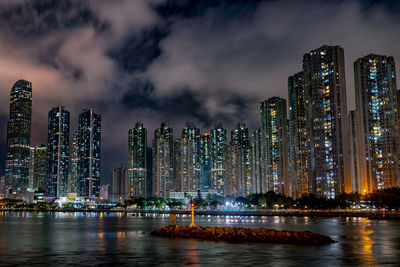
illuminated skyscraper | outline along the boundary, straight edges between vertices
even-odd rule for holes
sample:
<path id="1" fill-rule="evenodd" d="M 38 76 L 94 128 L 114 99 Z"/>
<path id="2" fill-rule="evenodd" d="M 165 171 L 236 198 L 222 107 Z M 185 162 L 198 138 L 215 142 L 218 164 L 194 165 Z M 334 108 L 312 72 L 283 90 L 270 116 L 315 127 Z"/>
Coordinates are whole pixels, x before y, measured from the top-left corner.
<path id="1" fill-rule="evenodd" d="M 92 109 L 84 109 L 80 116 L 79 114 L 77 135 L 78 159 L 77 177 L 78 191 L 78 197 L 99 197 L 100 189 L 100 173 L 101 151 L 101 115 L 94 113 Z"/>
<path id="2" fill-rule="evenodd" d="M 227 141 L 226 131 L 221 124 L 216 124 L 215 128 L 210 131 L 210 135 L 211 143 L 210 147 L 211 157 L 210 155 L 211 163 L 211 178 L 210 189 L 215 190 L 220 194 L 224 194 L 225 180 L 225 157 Z"/>
<path id="3" fill-rule="evenodd" d="M 153 184 L 152 182 L 153 197 L 168 198 L 172 187 L 173 181 L 173 166 L 174 168 L 173 159 L 174 154 L 173 151 L 173 130 L 169 126 L 167 122 L 162 123 L 160 128 L 155 130 L 155 137 L 153 141 Z"/>
<path id="4" fill-rule="evenodd" d="M 137 122 L 134 128 L 129 130 L 129 136 L 128 141 L 129 145 L 128 150 L 129 157 L 128 176 L 128 185 L 129 197 L 146 197 L 146 190 L 147 168 L 146 153 L 147 155 L 147 131 L 143 126 L 143 122 Z"/>
<path id="5" fill-rule="evenodd" d="M 298 198 L 309 192 L 309 186 L 312 186 L 312 180 L 309 181 L 309 173 L 311 165 L 310 136 L 308 114 L 308 100 L 305 89 L 304 78 L 304 72 L 300 72 L 288 78 L 289 117 L 289 158 L 290 174 L 291 196 Z"/>
<path id="6" fill-rule="evenodd" d="M 200 142 L 200 183 L 201 191 L 207 191 L 210 189 L 211 183 L 211 138 L 210 133 L 205 133 L 201 135 Z"/>
<path id="7" fill-rule="evenodd" d="M 7 126 L 7 139 L 5 172 L 6 180 L 6 189 L 8 192 L 11 188 L 13 193 L 23 189 L 28 188 L 29 178 L 30 152 L 31 124 L 32 100 L 32 86 L 31 82 L 23 80 L 18 80 L 11 89 L 10 98 L 10 109 L 9 118 Z"/>
<path id="8" fill-rule="evenodd" d="M 249 134 L 249 129 L 245 127 L 244 123 L 239 123 L 236 128 L 232 130 L 231 135 L 231 140 L 227 150 L 229 155 L 227 155 L 229 159 L 227 168 L 228 170 L 226 180 L 226 190 L 225 194 L 230 195 L 242 196 L 246 196 L 252 192 L 251 177 L 251 150 Z"/>
<path id="9" fill-rule="evenodd" d="M 343 192 L 351 192 L 351 184 L 348 149 L 348 135 L 347 112 L 344 57 L 344 52 L 342 48 L 338 46 L 323 46 L 304 55 L 303 60 L 304 81 L 309 104 L 309 109 L 308 116 L 310 133 L 311 169 L 310 173 L 311 187 L 309 183 L 309 192 L 322 196 L 333 198 Z"/>
<path id="10" fill-rule="evenodd" d="M 180 143 L 181 157 L 180 178 L 181 192 L 195 192 L 201 189 L 200 186 L 200 130 L 195 127 L 194 123 L 188 122 L 182 132 Z"/>
<path id="11" fill-rule="evenodd" d="M 399 164 L 398 160 L 399 146 L 399 130 L 398 121 L 396 76 L 395 63 L 393 57 L 378 55 L 370 55 L 357 59 L 354 63 L 356 98 L 356 121 L 360 123 L 357 126 L 358 132 L 357 137 L 360 160 L 363 164 L 359 164 L 360 186 L 361 192 L 371 192 L 400 185 L 399 180 Z"/>
<path id="12" fill-rule="evenodd" d="M 182 159 L 181 152 L 182 154 L 181 145 L 181 139 L 177 139 L 174 141 L 173 158 L 174 165 L 173 170 L 173 180 L 172 184 L 171 191 L 180 192 L 182 192 L 183 188 L 182 181 L 181 176 L 182 178 Z"/>
<path id="13" fill-rule="evenodd" d="M 31 171 L 32 187 L 35 188 L 39 189 L 41 191 L 47 191 L 47 184 L 48 178 L 47 174 L 48 170 L 47 159 L 47 146 L 44 144 L 38 144 L 34 147 L 32 147 L 31 154 Z"/>
<path id="14" fill-rule="evenodd" d="M 359 123 L 356 120 L 356 112 L 357 111 L 353 110 L 348 113 L 349 132 L 349 139 L 350 137 L 349 144 L 350 166 L 351 182 L 352 188 L 352 192 L 356 192 L 360 193 L 362 192 L 360 188 L 360 180 L 359 169 L 360 161 L 359 163 L 360 158 L 358 154 L 358 150 L 357 129 Z M 361 164 L 365 165 L 365 162 Z"/>
<path id="15" fill-rule="evenodd" d="M 58 106 L 50 110 L 48 116 L 48 136 L 47 149 L 48 171 L 49 178 L 48 179 L 48 191 L 46 195 L 56 197 L 67 197 L 68 178 L 69 156 L 69 144 L 70 122 L 70 113 L 62 106 Z"/>
<path id="16" fill-rule="evenodd" d="M 73 135 L 72 139 L 72 143 L 71 164 L 70 177 L 69 184 L 69 188 L 68 192 L 71 193 L 78 193 L 79 184 L 78 183 L 78 173 L 79 153 L 79 133 L 77 130 Z"/>
<path id="17" fill-rule="evenodd" d="M 286 100 L 278 97 L 272 97 L 260 104 L 261 116 L 261 141 L 264 155 L 263 156 L 263 164 L 262 166 L 264 175 L 263 175 L 261 184 L 263 192 L 272 191 L 284 194 L 289 195 L 288 163 L 287 130 L 287 111 Z"/>
<path id="18" fill-rule="evenodd" d="M 253 131 L 251 138 L 251 150 L 252 148 L 251 156 L 252 154 L 251 161 L 251 173 L 252 180 L 251 184 L 252 188 L 251 193 L 253 193 L 257 194 L 263 192 L 261 191 L 262 169 L 262 162 L 261 139 L 261 130 L 260 129 Z"/>

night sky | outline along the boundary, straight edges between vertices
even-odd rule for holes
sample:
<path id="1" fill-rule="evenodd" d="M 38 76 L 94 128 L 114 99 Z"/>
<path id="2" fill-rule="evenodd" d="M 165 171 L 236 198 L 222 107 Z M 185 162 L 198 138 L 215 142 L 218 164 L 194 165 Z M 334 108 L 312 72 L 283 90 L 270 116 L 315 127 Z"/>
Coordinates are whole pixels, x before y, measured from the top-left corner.
<path id="1" fill-rule="evenodd" d="M 212 128 L 216 121 L 220 121 L 229 132 L 238 122 L 243 121 L 252 129 L 259 128 L 259 102 L 273 96 L 287 97 L 287 77 L 301 70 L 303 54 L 323 45 L 340 45 L 345 49 L 348 110 L 354 109 L 353 62 L 359 57 L 372 53 L 390 55 L 400 64 L 400 1 L 296 1 L 194 0 L 60 1 L 33 1 L 1 0 L 0 8 L 0 173 L 4 171 L 6 125 L 9 109 L 9 94 L 12 86 L 19 78 L 32 81 L 33 91 L 32 144 L 47 141 L 47 113 L 54 105 L 63 104 L 71 113 L 71 135 L 77 127 L 77 117 L 84 108 L 91 107 L 102 116 L 102 183 L 108 182 L 109 171 L 121 163 L 127 164 L 128 129 L 132 128 L 137 120 L 141 120 L 148 131 L 149 145 L 160 122 L 166 119 L 173 126 L 175 139 L 179 137 L 186 121 L 192 120 L 203 132 Z"/>

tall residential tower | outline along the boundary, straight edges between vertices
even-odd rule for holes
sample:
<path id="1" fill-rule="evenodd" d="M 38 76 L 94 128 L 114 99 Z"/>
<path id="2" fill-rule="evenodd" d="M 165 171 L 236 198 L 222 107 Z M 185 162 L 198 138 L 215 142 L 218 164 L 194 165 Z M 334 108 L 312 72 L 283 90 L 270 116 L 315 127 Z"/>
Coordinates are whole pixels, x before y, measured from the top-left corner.
<path id="1" fill-rule="evenodd" d="M 70 112 L 66 110 L 64 106 L 58 106 L 50 110 L 48 116 L 48 136 L 47 149 L 48 171 L 49 178 L 48 183 L 48 191 L 46 195 L 56 197 L 66 197 L 67 195 L 69 162 L 69 145 L 70 123 Z"/>

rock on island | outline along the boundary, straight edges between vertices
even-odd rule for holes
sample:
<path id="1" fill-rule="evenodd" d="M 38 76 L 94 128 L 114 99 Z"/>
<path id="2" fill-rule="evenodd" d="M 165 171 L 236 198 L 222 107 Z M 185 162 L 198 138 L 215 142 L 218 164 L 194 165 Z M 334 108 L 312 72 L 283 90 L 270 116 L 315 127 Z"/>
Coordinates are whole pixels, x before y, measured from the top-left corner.
<path id="1" fill-rule="evenodd" d="M 221 227 L 210 227 L 194 226 L 196 227 L 184 226 L 170 225 L 163 228 L 151 232 L 150 235 L 162 237 L 188 238 L 219 241 L 217 240 L 232 242 L 255 242 L 268 243 L 291 244 L 321 245 L 335 243 L 330 237 L 320 234 L 307 231 L 302 232 L 268 229 L 261 228 L 257 229 L 249 228 Z"/>

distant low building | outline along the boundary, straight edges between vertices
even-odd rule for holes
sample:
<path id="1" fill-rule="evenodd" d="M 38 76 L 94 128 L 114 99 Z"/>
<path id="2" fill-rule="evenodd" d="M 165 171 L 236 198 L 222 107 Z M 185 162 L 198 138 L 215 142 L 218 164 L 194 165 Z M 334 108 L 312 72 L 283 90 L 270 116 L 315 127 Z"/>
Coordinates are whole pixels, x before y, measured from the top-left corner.
<path id="1" fill-rule="evenodd" d="M 5 196 L 5 176 L 0 176 L 0 198 L 4 198 Z"/>
<path id="2" fill-rule="evenodd" d="M 128 170 L 124 165 L 120 165 L 120 166 L 111 171 L 110 176 L 109 200 L 111 202 L 124 202 L 128 197 Z"/>
<path id="3" fill-rule="evenodd" d="M 193 199 L 197 198 L 199 193 L 197 192 L 170 192 L 170 194 L 169 196 L 171 199 L 180 200 L 183 202 L 184 202 L 188 203 L 190 198 L 194 198 Z M 200 192 L 200 196 L 204 199 L 208 197 L 206 196 L 217 194 L 217 192 L 215 191 L 210 191 L 208 192 Z"/>
<path id="4" fill-rule="evenodd" d="M 109 194 L 110 184 L 105 184 L 107 185 L 102 185 L 100 188 L 100 200 L 108 201 L 109 199 Z"/>

